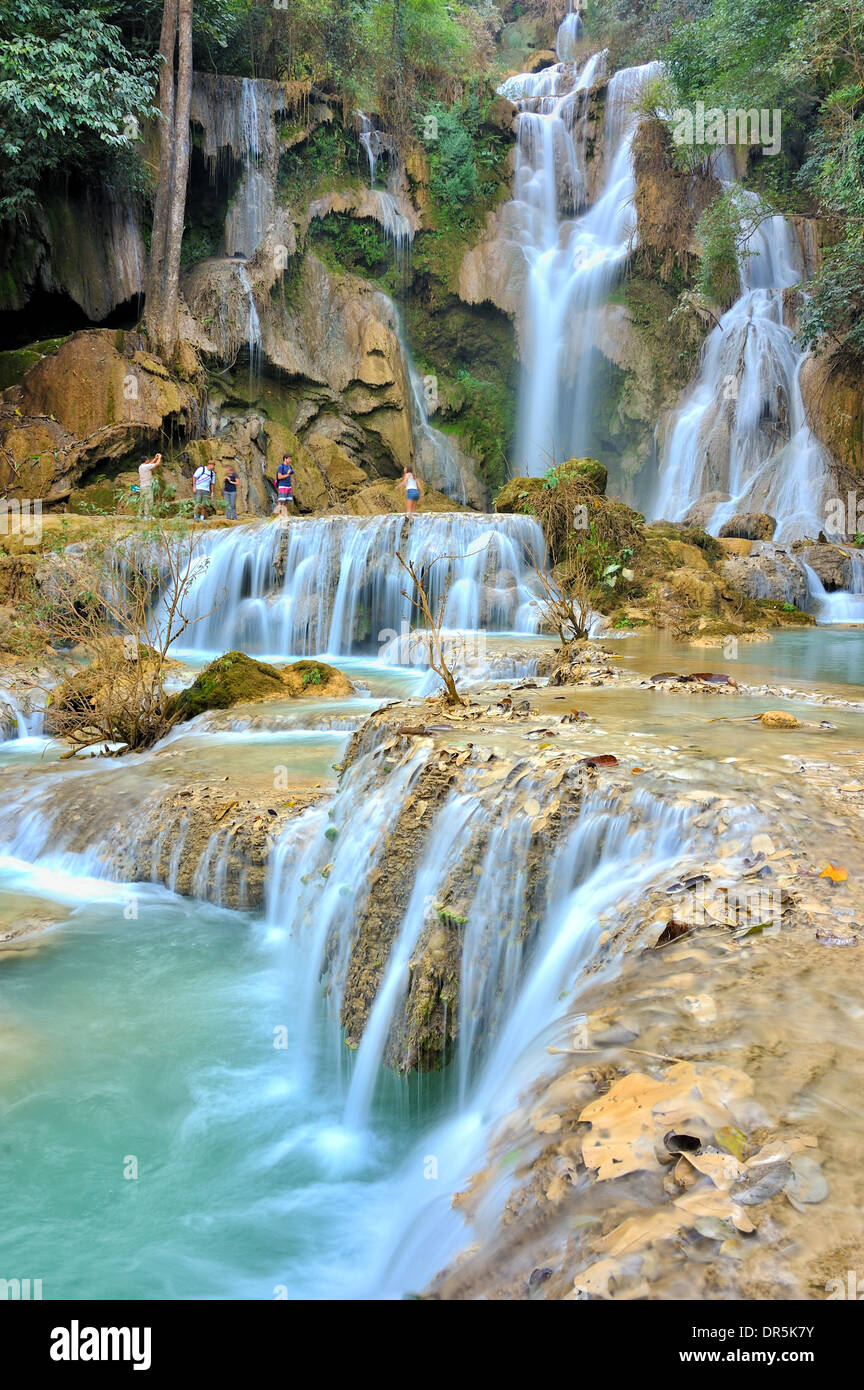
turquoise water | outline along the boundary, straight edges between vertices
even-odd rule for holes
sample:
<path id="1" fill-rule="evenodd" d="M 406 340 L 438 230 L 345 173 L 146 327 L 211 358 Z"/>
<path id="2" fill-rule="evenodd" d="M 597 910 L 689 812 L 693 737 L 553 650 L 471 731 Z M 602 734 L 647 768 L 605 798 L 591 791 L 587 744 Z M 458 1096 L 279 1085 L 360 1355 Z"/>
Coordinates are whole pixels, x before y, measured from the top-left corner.
<path id="1" fill-rule="evenodd" d="M 772 641 L 756 643 L 739 642 L 735 657 L 725 655 L 722 648 L 698 648 L 658 633 L 644 634 L 638 633 L 610 643 L 617 664 L 651 674 L 662 670 L 685 671 L 714 670 L 727 672 L 744 683 L 791 684 L 802 686 L 858 686 L 858 693 L 845 692 L 848 698 L 860 698 L 864 679 L 864 627 L 848 628 L 789 629 L 777 632 Z M 604 643 L 611 634 L 604 634 Z"/>
<path id="2" fill-rule="evenodd" d="M 370 1133 L 348 1133 L 342 1122 L 353 1062 L 321 998 L 309 1033 L 300 1037 L 296 1021 L 308 1017 L 300 994 L 304 943 L 293 938 L 288 926 L 176 897 L 159 887 L 136 885 L 137 918 L 128 919 L 127 887 L 44 874 L 8 862 L 0 868 L 0 889 L 64 904 L 65 920 L 45 934 L 0 954 L 0 1277 L 42 1279 L 44 1298 L 197 1298 L 352 1297 L 372 1292 L 399 1219 L 398 1192 L 422 1151 L 417 1139 L 446 1112 L 452 1081 L 438 1076 L 417 1077 L 410 1085 L 380 1077 Z M 155 755 L 87 765 L 64 776 L 116 776 L 118 789 L 165 776 L 175 757 L 185 778 L 242 762 L 245 775 L 263 775 L 289 754 L 294 770 L 329 781 L 346 736 L 318 731 L 204 734 L 188 729 Z M 860 685 L 864 664 L 864 633 L 826 630 L 780 633 L 774 643 L 742 647 L 735 672 L 744 680 Z M 732 669 L 719 655 L 653 639 L 652 649 L 616 643 L 616 656 L 662 669 Z M 708 744 L 727 736 L 693 700 L 687 738 Z M 635 716 L 629 692 L 601 692 L 610 728 Z M 404 692 L 418 675 L 377 669 L 375 696 Z M 40 743 L 0 749 L 2 762 L 40 757 Z M 842 735 L 853 732 L 853 715 L 832 714 Z M 669 699 L 668 719 L 680 721 L 686 707 Z M 365 663 L 356 662 L 349 673 L 359 679 Z M 735 701 L 736 716 L 752 707 Z"/>
<path id="3" fill-rule="evenodd" d="M 348 1070 L 337 1032 L 321 1007 L 313 1035 L 300 1046 L 289 1030 L 297 1008 L 286 937 L 262 922 L 139 886 L 138 920 L 124 920 L 121 894 L 114 903 L 84 904 L 32 952 L 0 959 L 0 1203 L 4 1212 L 0 1264 L 4 1277 L 42 1278 L 44 1298 L 297 1298 L 362 1292 L 367 1269 L 390 1219 L 387 1178 L 403 1161 L 421 1122 L 436 1112 L 436 1081 L 425 1077 L 425 1091 L 390 1081 L 378 1106 L 375 1133 L 361 1147 L 339 1127 Z M 274 1047 L 274 1029 L 288 1027 L 289 1047 Z M 123 1178 L 133 1156 L 138 1162 L 138 1178 Z"/>

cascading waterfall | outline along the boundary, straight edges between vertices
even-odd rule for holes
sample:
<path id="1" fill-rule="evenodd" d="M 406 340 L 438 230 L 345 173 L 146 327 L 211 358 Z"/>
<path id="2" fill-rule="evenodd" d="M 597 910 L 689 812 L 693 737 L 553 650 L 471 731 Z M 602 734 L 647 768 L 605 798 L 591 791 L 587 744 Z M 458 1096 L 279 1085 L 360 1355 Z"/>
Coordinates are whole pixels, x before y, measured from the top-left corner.
<path id="1" fill-rule="evenodd" d="M 376 1292 L 389 1298 L 423 1286 L 470 1238 L 450 1196 L 486 1165 L 489 1132 L 516 1108 L 521 1094 L 550 1068 L 549 1046 L 573 1046 L 563 1015 L 570 1004 L 581 973 L 597 950 L 607 917 L 676 871 L 676 866 L 709 846 L 692 823 L 692 809 L 668 803 L 647 790 L 638 792 L 627 809 L 598 793 L 586 798 L 575 826 L 556 852 L 547 871 L 544 909 L 528 961 L 499 962 L 506 988 L 494 998 L 493 1039 L 471 1082 L 471 1059 L 460 1058 L 462 1093 L 459 1107 L 423 1139 L 397 1190 L 402 1217 L 394 1222 L 389 1253 L 377 1273 Z M 462 975 L 475 982 L 488 967 L 487 956 L 473 957 L 478 937 L 466 936 Z M 436 1196 L 433 1184 L 415 1178 L 423 1169 L 420 1154 L 435 1154 L 439 1171 L 448 1175 L 445 1191 Z M 470 1029 L 458 1039 L 459 1050 L 477 1035 Z M 742 807 L 741 822 L 753 821 L 753 813 Z M 614 971 L 614 956 L 603 967 Z M 489 1214 L 496 1223 L 500 1211 Z"/>
<path id="2" fill-rule="evenodd" d="M 201 652 L 239 647 L 250 653 L 296 656 L 378 649 L 417 619 L 411 600 L 405 593 L 407 578 L 397 559 L 398 550 L 425 575 L 432 608 L 444 601 L 444 627 L 535 633 L 539 628 L 541 588 L 532 565 L 532 556 L 542 561 L 546 547 L 538 524 L 530 517 L 465 514 L 422 514 L 417 516 L 329 517 L 291 521 L 284 527 L 267 522 L 203 535 L 200 544 L 201 570 L 192 584 L 185 607 L 191 620 L 187 645 Z"/>
<path id="3" fill-rule="evenodd" d="M 414 365 L 406 342 L 401 316 L 395 303 L 382 292 L 377 292 L 376 299 L 400 343 L 405 375 L 410 387 L 410 408 L 414 457 L 413 462 L 417 472 L 422 481 L 464 505 L 471 501 L 485 500 L 482 487 L 478 484 L 469 460 L 463 457 L 447 436 L 430 425 L 426 406 L 425 383 Z M 474 496 L 469 500 L 466 478 L 471 481 Z"/>
<path id="4" fill-rule="evenodd" d="M 781 543 L 817 536 L 824 529 L 827 502 L 836 490 L 827 453 L 808 426 L 798 378 L 804 357 L 784 316 L 784 292 L 801 282 L 805 271 L 793 231 L 785 219 L 777 215 L 760 223 L 749 237 L 741 265 L 741 294 L 710 334 L 704 345 L 698 379 L 664 432 L 657 494 L 651 514 L 677 522 L 697 508 L 699 522 L 715 534 L 735 513 L 764 512 L 777 519 L 774 539 Z"/>
<path id="5" fill-rule="evenodd" d="M 44 721 L 44 710 L 38 706 L 32 697 L 17 698 L 7 689 L 0 685 L 0 742 L 4 739 L 25 739 L 37 737 L 42 733 Z"/>
<path id="6" fill-rule="evenodd" d="M 560 63 L 573 62 L 575 58 L 578 44 L 582 36 L 582 20 L 580 15 L 571 8 L 558 29 L 556 40 L 556 54 Z"/>
<path id="7" fill-rule="evenodd" d="M 396 267 L 400 274 L 405 268 L 414 233 L 410 220 L 400 209 L 396 198 L 390 189 L 375 189 L 378 165 L 386 147 L 380 133 L 365 112 L 357 110 L 360 126 L 359 139 L 367 158 L 369 169 L 369 195 L 375 203 L 378 220 L 386 238 L 393 246 Z"/>
<path id="8" fill-rule="evenodd" d="M 366 154 L 369 166 L 370 188 L 374 188 L 378 163 L 382 153 L 381 137 L 378 131 L 373 125 L 368 115 L 359 109 L 357 113 L 360 121 L 360 142 Z"/>
<path id="9" fill-rule="evenodd" d="M 578 70 L 565 61 L 535 74 L 525 73 L 508 78 L 498 90 L 516 104 L 519 111 L 513 217 L 529 268 L 522 343 L 523 369 L 520 395 L 516 472 L 538 475 L 570 455 L 595 452 L 591 407 L 598 327 L 596 311 L 628 255 L 635 232 L 631 148 L 637 122 L 634 106 L 646 82 L 660 70 L 655 63 L 616 72 L 607 85 L 604 129 L 603 188 L 587 211 L 586 149 L 591 112 L 588 91 L 605 76 L 606 51 L 592 55 Z M 562 52 L 568 50 L 577 17 L 568 16 L 559 35 Z"/>
<path id="10" fill-rule="evenodd" d="M 855 624 L 864 623 L 864 556 L 853 550 L 848 550 L 851 581 L 849 589 L 829 592 L 813 568 L 805 562 L 801 562 L 806 577 L 809 597 L 819 624 Z"/>
<path id="11" fill-rule="evenodd" d="M 241 163 L 240 179 L 226 216 L 224 238 L 226 254 L 252 259 L 273 223 L 276 211 L 275 191 L 279 146 L 276 115 L 286 108 L 287 98 L 281 83 L 259 79 L 220 77 L 197 73 L 193 84 L 191 120 L 203 130 L 202 151 L 214 180 L 228 152 L 231 160 Z"/>
<path id="12" fill-rule="evenodd" d="M 253 288 L 245 264 L 238 262 L 237 267 L 237 273 L 239 280 L 247 299 L 248 317 L 247 339 L 250 373 L 254 374 L 259 371 L 261 358 L 261 329 L 260 320 L 254 296 Z"/>

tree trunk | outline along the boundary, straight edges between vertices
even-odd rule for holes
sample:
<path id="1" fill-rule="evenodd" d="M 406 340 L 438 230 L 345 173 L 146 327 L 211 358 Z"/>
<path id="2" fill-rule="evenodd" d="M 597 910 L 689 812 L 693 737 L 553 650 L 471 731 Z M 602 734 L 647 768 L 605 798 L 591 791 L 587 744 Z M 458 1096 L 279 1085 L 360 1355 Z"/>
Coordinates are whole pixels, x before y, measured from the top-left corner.
<path id="1" fill-rule="evenodd" d="M 179 275 L 190 152 L 189 124 L 192 82 L 192 20 L 193 0 L 165 0 L 160 45 L 161 68 L 159 81 L 160 131 L 160 160 L 155 200 L 147 296 L 146 323 L 153 347 L 168 363 L 174 360 L 179 340 Z M 175 76 L 175 50 L 178 54 L 177 71 Z"/>

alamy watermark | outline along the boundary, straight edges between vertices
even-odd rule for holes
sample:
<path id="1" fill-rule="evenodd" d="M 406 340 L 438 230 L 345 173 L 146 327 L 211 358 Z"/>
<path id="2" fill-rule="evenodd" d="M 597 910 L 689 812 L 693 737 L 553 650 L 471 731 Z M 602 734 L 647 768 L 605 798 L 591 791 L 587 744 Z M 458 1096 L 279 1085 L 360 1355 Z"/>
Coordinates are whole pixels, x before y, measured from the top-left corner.
<path id="1" fill-rule="evenodd" d="M 16 499 L 0 499 L 0 535 L 20 535 L 24 545 L 37 545 L 42 539 L 42 504 L 40 499 L 30 499 L 26 498 L 20 501 Z"/>
<path id="2" fill-rule="evenodd" d="M 704 102 L 698 100 L 693 108 L 676 108 L 671 112 L 672 137 L 675 144 L 695 146 L 743 145 L 747 146 L 760 145 L 764 156 L 776 156 L 781 150 L 782 113 L 780 109 L 732 108 L 725 111 L 720 108 L 706 108 Z"/>
<path id="3" fill-rule="evenodd" d="M 840 538 L 847 536 L 859 536 L 864 534 L 864 498 L 853 491 L 848 491 L 845 498 L 837 497 L 828 499 L 825 508 L 825 531 L 827 535 Z"/>

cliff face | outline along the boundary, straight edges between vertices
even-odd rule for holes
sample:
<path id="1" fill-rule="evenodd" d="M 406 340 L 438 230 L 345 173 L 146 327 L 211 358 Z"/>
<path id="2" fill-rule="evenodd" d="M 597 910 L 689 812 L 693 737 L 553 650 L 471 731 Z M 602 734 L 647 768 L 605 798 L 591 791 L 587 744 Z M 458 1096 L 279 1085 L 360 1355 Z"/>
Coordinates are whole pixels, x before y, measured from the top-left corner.
<path id="1" fill-rule="evenodd" d="M 864 474 L 864 377 L 860 362 L 836 347 L 821 355 L 808 357 L 803 364 L 800 377 L 801 391 L 811 428 L 828 448 L 839 465 L 839 495 L 844 495 L 846 488 L 854 488 Z"/>
<path id="2" fill-rule="evenodd" d="M 182 438 L 195 431 L 199 415 L 199 391 L 194 379 L 172 378 L 162 363 L 143 349 L 141 336 L 119 330 L 87 330 L 66 340 L 27 371 L 20 384 L 0 394 L 0 489 L 11 495 L 41 499 L 47 503 L 67 501 L 75 487 L 95 471 L 117 472 L 124 463 L 157 445 L 165 435 Z"/>

